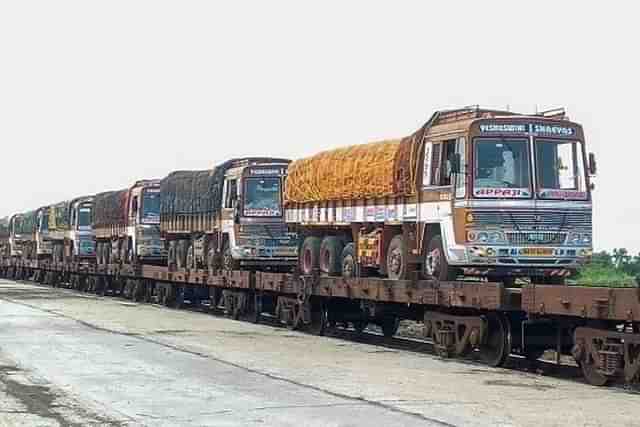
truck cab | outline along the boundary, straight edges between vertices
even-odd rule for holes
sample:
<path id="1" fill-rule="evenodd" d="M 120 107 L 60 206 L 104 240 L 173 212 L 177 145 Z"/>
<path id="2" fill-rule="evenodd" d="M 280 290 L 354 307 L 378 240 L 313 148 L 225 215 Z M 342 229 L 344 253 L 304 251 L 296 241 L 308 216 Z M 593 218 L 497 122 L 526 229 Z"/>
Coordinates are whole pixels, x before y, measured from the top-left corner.
<path id="1" fill-rule="evenodd" d="M 295 233 L 290 233 L 284 220 L 283 195 L 284 181 L 286 177 L 287 163 L 257 163 L 231 168 L 226 171 L 224 182 L 221 215 L 221 230 L 223 234 L 224 247 L 222 255 L 222 263 L 225 268 L 230 269 L 239 266 L 264 265 L 275 266 L 290 266 L 296 264 L 298 243 Z"/>
<path id="2" fill-rule="evenodd" d="M 95 248 L 95 236 L 92 224 L 93 197 L 83 197 L 72 201 L 69 205 L 69 229 L 66 234 L 64 251 L 66 260 L 87 261 L 94 260 L 96 255 Z"/>
<path id="3" fill-rule="evenodd" d="M 129 192 L 127 203 L 127 228 L 128 247 L 127 260 L 131 262 L 139 261 L 144 262 L 160 262 L 166 259 L 167 255 L 164 241 L 161 237 L 160 228 L 160 180 L 144 180 L 136 182 Z"/>
<path id="4" fill-rule="evenodd" d="M 32 211 L 22 214 L 16 214 L 11 217 L 9 221 L 9 229 L 10 233 L 9 240 L 9 248 L 10 256 L 29 260 L 34 259 L 36 255 L 35 242 L 35 217 L 36 213 Z"/>
<path id="5" fill-rule="evenodd" d="M 591 177 L 596 173 L 595 156 L 586 154 L 584 134 L 581 125 L 567 120 L 562 110 L 532 115 L 519 115 L 506 112 L 464 111 L 444 112 L 438 119 L 440 126 L 434 125 L 424 137 L 423 177 L 419 215 L 426 224 L 423 241 L 425 269 L 429 275 L 450 279 L 454 270 L 465 275 L 503 278 L 525 276 L 541 282 L 562 282 L 592 255 L 592 220 Z"/>

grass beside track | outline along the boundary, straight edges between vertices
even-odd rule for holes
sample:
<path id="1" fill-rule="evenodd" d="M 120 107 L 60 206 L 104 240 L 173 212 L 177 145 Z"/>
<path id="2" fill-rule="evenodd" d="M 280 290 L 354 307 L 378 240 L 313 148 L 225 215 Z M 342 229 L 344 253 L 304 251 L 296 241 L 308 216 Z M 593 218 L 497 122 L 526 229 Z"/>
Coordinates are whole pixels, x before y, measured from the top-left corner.
<path id="1" fill-rule="evenodd" d="M 569 282 L 570 285 L 581 286 L 604 287 L 638 287 L 638 282 L 634 277 L 613 267 L 609 266 L 588 265 L 581 269 L 577 277 Z"/>

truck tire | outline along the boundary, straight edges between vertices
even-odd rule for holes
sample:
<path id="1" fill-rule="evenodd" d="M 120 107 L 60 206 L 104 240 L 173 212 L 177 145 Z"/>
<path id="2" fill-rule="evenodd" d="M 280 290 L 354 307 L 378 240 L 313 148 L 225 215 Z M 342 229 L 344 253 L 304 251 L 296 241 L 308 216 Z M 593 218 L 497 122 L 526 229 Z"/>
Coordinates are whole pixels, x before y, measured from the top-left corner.
<path id="1" fill-rule="evenodd" d="M 186 268 L 186 255 L 188 242 L 184 240 L 181 240 L 177 242 L 177 267 L 180 271 L 181 270 Z"/>
<path id="2" fill-rule="evenodd" d="M 342 251 L 341 260 L 341 270 L 342 276 L 346 278 L 357 277 L 358 275 L 357 264 L 355 252 L 355 243 L 348 243 Z"/>
<path id="3" fill-rule="evenodd" d="M 168 256 L 168 261 L 167 261 L 169 269 L 171 270 L 175 269 L 175 268 L 177 261 L 177 251 L 176 246 L 177 246 L 175 241 L 170 241 L 169 243 Z"/>
<path id="4" fill-rule="evenodd" d="M 398 280 L 403 280 L 408 278 L 409 267 L 407 257 L 407 253 L 403 236 L 399 234 L 392 238 L 387 251 L 386 261 L 387 271 L 387 275 L 389 279 Z"/>
<path id="5" fill-rule="evenodd" d="M 194 247 L 193 242 L 189 242 L 187 243 L 186 254 L 186 263 L 187 269 L 194 270 L 196 269 L 196 264 L 195 251 Z"/>
<path id="6" fill-rule="evenodd" d="M 229 243 L 226 241 L 222 257 L 222 265 L 223 269 L 227 271 L 231 271 L 238 270 L 240 266 L 239 261 L 233 258 Z"/>
<path id="7" fill-rule="evenodd" d="M 108 266 L 111 262 L 111 242 L 109 242 L 104 244 L 103 252 L 103 256 L 104 264 Z"/>
<path id="8" fill-rule="evenodd" d="M 97 242 L 96 247 L 96 260 L 98 265 L 103 265 L 104 261 L 103 256 L 103 248 L 104 244 L 101 242 Z"/>
<path id="9" fill-rule="evenodd" d="M 432 236 L 427 248 L 423 263 L 423 275 L 429 279 L 434 279 L 442 281 L 450 281 L 455 279 L 457 274 L 456 269 L 449 266 L 444 252 L 442 238 L 438 233 Z"/>
<path id="10" fill-rule="evenodd" d="M 321 239 L 313 236 L 309 236 L 303 242 L 300 253 L 300 269 L 302 274 L 309 275 L 313 273 L 314 269 L 319 268 L 320 256 Z"/>
<path id="11" fill-rule="evenodd" d="M 322 241 L 320 249 L 319 261 L 320 271 L 323 273 L 330 275 L 337 275 L 341 273 L 342 269 L 341 260 L 342 262 L 342 253 L 344 246 L 343 240 L 339 237 L 333 236 L 327 236 Z"/>

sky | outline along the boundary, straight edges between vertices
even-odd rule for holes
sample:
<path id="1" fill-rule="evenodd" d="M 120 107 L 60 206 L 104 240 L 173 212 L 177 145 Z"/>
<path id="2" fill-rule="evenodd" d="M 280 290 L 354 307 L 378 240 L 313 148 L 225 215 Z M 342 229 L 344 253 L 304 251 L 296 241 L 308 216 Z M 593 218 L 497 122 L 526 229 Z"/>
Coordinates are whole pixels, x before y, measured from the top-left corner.
<path id="1" fill-rule="evenodd" d="M 241 1 L 6 1 L 0 0 L 0 217 L 78 196 L 127 187 L 139 178 L 162 178 L 173 170 L 204 169 L 230 157 L 260 155 L 300 158 L 325 149 L 407 135 L 419 128 L 435 110 L 476 104 L 526 113 L 564 106 L 572 119 L 584 126 L 589 151 L 596 153 L 599 168 L 594 199 L 594 241 L 596 249 L 628 248 L 632 253 L 640 252 L 640 200 L 635 185 L 638 178 L 640 149 L 636 139 L 640 97 L 639 12 L 637 2 L 477 1 Z"/>

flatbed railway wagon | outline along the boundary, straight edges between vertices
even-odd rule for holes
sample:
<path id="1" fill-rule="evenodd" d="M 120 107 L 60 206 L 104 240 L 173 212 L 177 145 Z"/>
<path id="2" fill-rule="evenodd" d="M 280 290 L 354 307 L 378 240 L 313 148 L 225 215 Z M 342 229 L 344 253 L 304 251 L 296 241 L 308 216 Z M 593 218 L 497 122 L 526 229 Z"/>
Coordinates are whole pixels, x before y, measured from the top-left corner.
<path id="1" fill-rule="evenodd" d="M 640 289 L 573 286 L 551 277 L 564 277 L 587 258 L 591 249 L 590 188 L 587 172 L 595 173 L 595 162 L 584 154 L 582 128 L 560 116 L 521 116 L 501 112 L 469 109 L 438 113 L 417 133 L 397 143 L 377 169 L 392 180 L 369 182 L 375 190 L 392 188 L 394 195 L 369 198 L 360 189 L 347 198 L 318 196 L 323 190 L 294 163 L 288 170 L 290 180 L 286 185 L 284 218 L 304 242 L 298 260 L 298 271 L 290 272 L 211 263 L 189 260 L 189 249 L 181 251 L 185 264 L 168 266 L 58 263 L 4 257 L 0 273 L 13 278 L 37 277 L 49 284 L 119 294 L 123 282 L 136 291 L 124 295 L 135 299 L 160 302 L 176 308 L 185 304 L 223 308 L 230 316 L 258 321 L 267 314 L 290 327 L 320 334 L 337 325 L 350 325 L 361 331 L 369 322 L 380 325 L 385 336 L 395 334 L 400 318 L 424 322 L 426 334 L 440 355 L 450 357 L 477 356 L 492 366 L 501 366 L 511 353 L 535 360 L 548 348 L 575 358 L 590 383 L 600 386 L 615 378 L 637 383 L 640 370 Z M 362 182 L 353 180 L 329 182 L 333 188 L 355 188 Z M 239 200 L 229 216 L 234 228 L 244 224 L 232 221 L 243 203 Z M 333 177 L 342 177 L 346 168 L 330 162 L 321 165 L 336 167 Z M 450 181 L 431 181 L 431 176 L 443 177 L 443 167 Z M 192 232 L 185 228 L 184 239 L 193 244 Z M 460 258 L 436 259 L 447 251 Z M 433 239 L 439 229 L 440 244 L 429 245 Z M 198 215 L 175 222 L 201 221 Z M 317 199 L 296 198 L 307 191 Z M 332 237 L 332 251 L 327 251 L 326 237 Z M 398 235 L 403 241 L 390 250 Z M 370 167 L 372 158 L 363 158 Z"/>
<path id="2" fill-rule="evenodd" d="M 114 284 L 125 283 L 136 292 L 122 293 L 123 288 L 113 292 L 139 301 L 158 302 L 177 308 L 187 304 L 203 304 L 207 308 L 220 307 L 230 316 L 258 322 L 264 314 L 275 318 L 289 327 L 320 334 L 337 325 L 351 324 L 357 331 L 363 329 L 370 316 L 380 315 L 395 319 L 393 323 L 382 324 L 385 337 L 396 333 L 396 319 L 410 319 L 425 322 L 425 337 L 432 340 L 438 354 L 445 357 L 475 357 L 492 366 L 502 366 L 511 353 L 533 360 L 549 349 L 575 358 L 589 383 L 600 386 L 616 379 L 638 384 L 640 372 L 640 288 L 588 287 L 580 286 L 527 284 L 517 288 L 507 287 L 502 283 L 474 281 L 397 280 L 375 277 L 335 277 L 241 270 L 210 272 L 204 269 L 181 272 L 170 271 L 168 267 L 150 265 L 109 267 L 76 263 L 54 263 L 3 257 L 0 261 L 0 276 L 17 279 L 37 278 L 40 282 L 55 286 L 68 286 L 101 294 L 119 289 Z M 199 295 L 197 300 L 184 299 L 186 295 Z"/>

